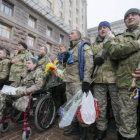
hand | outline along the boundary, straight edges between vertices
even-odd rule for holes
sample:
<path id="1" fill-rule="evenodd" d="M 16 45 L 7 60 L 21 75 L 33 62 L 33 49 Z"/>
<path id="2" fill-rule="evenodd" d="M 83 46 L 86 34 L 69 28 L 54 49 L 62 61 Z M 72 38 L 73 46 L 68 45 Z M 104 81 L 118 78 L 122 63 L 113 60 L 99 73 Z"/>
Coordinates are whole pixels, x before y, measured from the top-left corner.
<path id="1" fill-rule="evenodd" d="M 103 64 L 104 63 L 104 59 L 101 57 L 96 57 L 94 60 L 94 64 L 99 66 Z"/>
<path id="2" fill-rule="evenodd" d="M 16 92 L 16 94 L 11 96 L 18 98 L 19 98 L 25 95 L 26 95 L 26 91 L 20 90 L 17 89 Z"/>
<path id="3" fill-rule="evenodd" d="M 19 62 L 19 59 L 15 58 L 17 59 L 13 59 L 11 62 L 11 63 L 15 63 Z"/>
<path id="4" fill-rule="evenodd" d="M 69 57 L 70 56 L 68 52 L 67 52 L 64 57 L 63 59 L 63 63 L 66 63 Z"/>
<path id="5" fill-rule="evenodd" d="M 83 82 L 82 84 L 82 88 L 83 94 L 84 92 L 88 93 L 90 89 L 90 84 L 87 82 Z"/>
<path id="6" fill-rule="evenodd" d="M 136 69 L 135 73 L 136 73 L 133 77 L 137 79 L 138 80 L 140 80 L 140 67 Z"/>

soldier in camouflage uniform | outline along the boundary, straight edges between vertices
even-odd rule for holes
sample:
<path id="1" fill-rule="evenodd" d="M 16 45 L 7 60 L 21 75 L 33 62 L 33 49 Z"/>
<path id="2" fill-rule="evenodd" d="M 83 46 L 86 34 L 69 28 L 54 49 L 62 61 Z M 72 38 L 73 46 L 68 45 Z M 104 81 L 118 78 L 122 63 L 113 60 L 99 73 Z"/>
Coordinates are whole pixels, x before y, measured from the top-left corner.
<path id="1" fill-rule="evenodd" d="M 17 89 L 16 94 L 17 95 L 8 95 L 15 98 L 13 105 L 17 110 L 22 111 L 24 112 L 26 109 L 28 104 L 29 98 L 29 94 L 31 93 L 33 94 L 38 92 L 41 91 L 44 85 L 44 73 L 40 67 L 37 67 L 38 63 L 38 62 L 37 58 L 31 57 L 29 57 L 26 65 L 27 71 L 23 73 L 17 81 L 12 83 L 11 86 L 18 87 L 23 87 L 23 91 L 21 88 Z M 1 92 L 0 97 L 0 120 L 2 117 L 2 113 L 3 107 L 4 109 L 6 95 Z"/>
<path id="2" fill-rule="evenodd" d="M 99 102 L 100 113 L 99 118 L 96 122 L 97 131 L 95 136 L 94 139 L 95 140 L 102 140 L 106 135 L 107 125 L 108 121 L 107 114 L 108 94 L 109 93 L 111 99 L 111 103 L 116 123 L 117 128 L 118 128 L 119 122 L 119 118 L 118 99 L 118 95 L 117 97 L 118 91 L 115 83 L 116 77 L 115 73 L 116 69 L 116 65 L 112 60 L 111 62 L 109 54 L 108 52 L 104 58 L 102 58 L 102 55 L 104 43 L 105 38 L 110 30 L 111 30 L 111 26 L 110 26 L 109 22 L 105 21 L 102 22 L 101 21 L 98 27 L 98 35 L 95 42 L 92 44 L 92 48 L 94 56 L 94 64 L 96 68 L 98 65 L 98 69 L 96 73 L 97 74 L 93 74 L 93 78 L 94 82 L 93 92 L 95 97 Z"/>
<path id="3" fill-rule="evenodd" d="M 132 82 L 132 73 L 134 73 L 140 61 L 140 10 L 135 8 L 132 8 L 127 11 L 124 17 L 124 21 L 127 28 L 123 33 L 118 35 L 116 38 L 115 44 L 111 48 L 111 55 L 112 59 L 118 61 L 117 77 L 116 82 L 117 85 L 119 89 L 118 97 L 119 95 L 119 100 L 120 118 L 120 124 L 118 136 L 119 136 L 119 140 L 130 140 L 134 139 L 137 133 L 137 127 L 136 129 L 137 119 L 137 114 L 138 98 L 134 99 L 135 98 L 130 99 L 130 94 L 131 96 L 130 90 Z M 136 88 L 140 88 L 140 82 L 138 79 L 136 82 Z"/>
<path id="4" fill-rule="evenodd" d="M 81 70 L 78 67 L 78 57 L 79 59 L 78 52 L 78 48 L 80 43 L 82 43 L 80 39 L 81 37 L 81 33 L 77 30 L 72 30 L 70 34 L 69 33 L 70 44 L 70 48 L 69 50 L 72 56 L 72 61 L 70 61 L 70 55 L 68 54 L 66 54 L 66 56 L 63 61 L 68 63 L 66 65 L 65 75 L 66 87 L 66 93 L 67 99 L 69 99 L 81 89 L 82 89 L 82 91 L 87 93 L 89 91 L 89 87 L 91 80 L 91 75 L 93 67 L 93 54 L 91 49 L 89 45 L 84 43 L 83 50 L 84 56 L 83 54 L 84 60 L 84 77 L 85 78 L 81 79 L 79 70 Z M 70 129 L 64 131 L 64 135 L 73 135 L 79 133 L 79 129 L 78 125 L 76 121 L 73 121 Z M 78 140 L 86 140 L 87 130 L 87 126 L 80 123 L 81 130 L 80 133 L 80 139 Z"/>
<path id="5" fill-rule="evenodd" d="M 7 55 L 7 51 L 4 49 L 0 49 L 0 86 L 2 86 L 8 79 L 10 67 L 10 61 Z"/>
<path id="6" fill-rule="evenodd" d="M 39 66 L 41 66 L 43 71 L 45 71 L 46 66 L 50 61 L 48 56 L 47 55 L 47 48 L 45 47 L 40 47 L 39 51 L 38 62 Z"/>
<path id="7" fill-rule="evenodd" d="M 19 42 L 17 46 L 18 52 L 18 53 L 13 59 L 12 57 L 11 63 L 12 63 L 10 71 L 9 80 L 11 82 L 13 82 L 17 80 L 24 71 L 26 71 L 26 59 L 31 56 L 32 56 L 31 53 L 29 53 L 27 49 L 27 45 L 23 42 Z"/>

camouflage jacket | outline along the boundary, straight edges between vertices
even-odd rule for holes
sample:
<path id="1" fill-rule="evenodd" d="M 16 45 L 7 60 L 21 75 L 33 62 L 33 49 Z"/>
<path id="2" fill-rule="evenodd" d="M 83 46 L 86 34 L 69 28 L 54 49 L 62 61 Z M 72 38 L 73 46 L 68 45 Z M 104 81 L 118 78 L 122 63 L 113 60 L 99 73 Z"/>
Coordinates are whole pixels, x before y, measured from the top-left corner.
<path id="1" fill-rule="evenodd" d="M 113 60 L 117 60 L 118 61 L 117 78 L 116 82 L 118 87 L 122 88 L 126 88 L 130 87 L 130 86 L 132 82 L 132 76 L 131 74 L 135 72 L 135 71 L 138 66 L 139 61 L 140 63 L 140 54 L 139 45 L 137 41 L 138 40 L 140 39 L 140 26 L 137 27 L 137 28 L 130 30 L 127 29 L 124 33 L 120 34 L 116 37 L 115 45 L 112 46 L 111 51 L 111 56 Z M 138 87 L 140 88 L 140 81 L 136 81 Z"/>
<path id="2" fill-rule="evenodd" d="M 8 76 L 9 76 L 10 66 L 10 61 L 7 57 L 5 58 L 0 58 L 0 81 L 3 80 L 7 80 Z"/>
<path id="3" fill-rule="evenodd" d="M 40 67 L 36 67 L 35 69 L 31 71 L 27 71 L 23 73 L 17 81 L 13 83 L 12 84 L 11 86 L 17 87 L 21 86 L 25 86 L 27 90 L 27 92 L 26 90 L 27 94 L 34 93 L 42 90 L 44 85 L 44 73 Z"/>
<path id="4" fill-rule="evenodd" d="M 38 57 L 38 63 L 41 68 L 42 66 L 42 70 L 45 71 L 46 65 L 50 62 L 48 56 L 46 55 L 42 55 Z"/>
<path id="5" fill-rule="evenodd" d="M 80 40 L 79 41 L 75 41 L 71 42 L 73 43 L 71 48 L 70 49 L 71 54 L 72 52 L 72 57 L 74 62 L 71 64 L 66 64 L 65 77 L 64 81 L 69 82 L 80 82 L 80 77 L 78 65 L 78 46 L 80 42 Z M 93 68 L 93 54 L 91 49 L 89 45 L 88 47 L 87 43 L 85 46 L 84 44 L 84 62 L 85 60 L 84 69 L 84 80 L 82 81 L 89 82 L 90 84 L 91 80 L 91 76 Z"/>
<path id="6" fill-rule="evenodd" d="M 15 59 L 15 58 L 19 60 L 19 62 L 15 63 L 14 62 L 11 66 L 9 78 L 9 81 L 16 81 L 20 76 L 26 69 L 26 62 L 27 58 L 32 56 L 31 53 L 26 50 L 22 50 L 24 51 L 19 51 L 17 55 L 11 59 Z"/>
<path id="7" fill-rule="evenodd" d="M 116 66 L 115 62 L 113 62 L 110 58 L 109 54 L 108 52 L 106 59 L 105 59 L 103 64 L 100 66 L 99 66 L 96 74 L 93 78 L 94 82 L 97 83 L 105 83 L 103 84 L 111 83 L 115 83 L 116 79 L 116 75 L 115 70 L 116 72 Z M 99 35 L 96 39 L 96 40 L 92 45 L 93 54 L 94 58 L 99 57 L 102 55 L 103 47 L 103 42 L 104 38 L 103 40 Z"/>

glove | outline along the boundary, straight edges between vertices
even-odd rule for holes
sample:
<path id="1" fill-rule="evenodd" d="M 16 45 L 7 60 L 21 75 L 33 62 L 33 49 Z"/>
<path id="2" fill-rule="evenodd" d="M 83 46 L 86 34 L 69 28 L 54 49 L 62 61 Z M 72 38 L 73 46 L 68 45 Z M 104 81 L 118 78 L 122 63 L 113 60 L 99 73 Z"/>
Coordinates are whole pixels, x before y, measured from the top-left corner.
<path id="1" fill-rule="evenodd" d="M 66 63 L 69 57 L 70 56 L 68 52 L 64 55 L 66 56 L 63 58 L 63 63 Z"/>
<path id="2" fill-rule="evenodd" d="M 99 66 L 103 64 L 104 63 L 104 59 L 101 57 L 96 57 L 94 60 L 94 64 Z"/>
<path id="3" fill-rule="evenodd" d="M 89 92 L 90 88 L 90 84 L 87 82 L 83 82 L 82 85 L 82 89 L 83 93 L 86 92 L 86 93 Z"/>

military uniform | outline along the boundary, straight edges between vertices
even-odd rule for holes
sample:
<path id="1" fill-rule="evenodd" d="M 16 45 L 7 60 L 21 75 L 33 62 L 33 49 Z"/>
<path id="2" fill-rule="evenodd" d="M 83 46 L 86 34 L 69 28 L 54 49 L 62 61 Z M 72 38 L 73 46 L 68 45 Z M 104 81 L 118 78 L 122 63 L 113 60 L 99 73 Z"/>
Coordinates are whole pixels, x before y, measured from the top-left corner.
<path id="1" fill-rule="evenodd" d="M 7 79 L 8 80 L 9 73 L 10 67 L 10 61 L 8 57 L 4 58 L 0 58 L 0 84 L 1 86 L 3 82 L 4 83 Z"/>
<path id="2" fill-rule="evenodd" d="M 31 53 L 30 53 L 26 50 L 21 50 L 23 51 L 19 51 L 18 54 L 12 59 L 17 59 L 20 61 L 16 63 L 13 63 L 11 66 L 9 77 L 9 81 L 12 82 L 17 80 L 24 71 L 26 71 L 26 62 L 27 58 L 32 56 Z"/>
<path id="3" fill-rule="evenodd" d="M 136 122 L 137 124 L 137 111 L 138 99 L 130 99 L 130 91 L 128 90 L 131 85 L 132 81 L 132 72 L 133 74 L 138 66 L 139 61 L 140 63 L 140 54 L 138 41 L 136 41 L 140 39 L 140 26 L 138 26 L 130 30 L 128 30 L 128 29 L 121 34 L 116 37 L 116 43 L 111 48 L 111 58 L 114 60 L 118 61 L 117 77 L 116 82 L 117 85 L 119 89 L 119 99 L 120 119 L 120 125 L 119 130 L 120 134 L 124 137 L 131 138 L 135 137 L 137 133 Z M 140 88 L 140 81 L 136 81 L 136 88 Z"/>
<path id="4" fill-rule="evenodd" d="M 94 86 L 93 91 L 95 98 L 97 98 L 99 102 L 100 114 L 99 118 L 96 122 L 96 127 L 97 125 L 98 130 L 105 131 L 107 128 L 107 121 L 108 123 L 107 114 L 107 110 L 108 94 L 107 95 L 108 91 L 110 96 L 113 112 L 115 119 L 117 128 L 118 128 L 119 122 L 119 117 L 118 100 L 118 91 L 115 83 L 116 77 L 116 72 L 115 74 L 116 68 L 116 64 L 112 61 L 110 60 L 109 53 L 107 53 L 103 64 L 99 66 L 96 74 L 93 78 L 94 82 Z M 104 39 L 99 36 L 95 39 L 97 40 L 92 44 L 92 49 L 94 54 L 94 58 L 99 57 L 101 57 L 103 50 L 103 43 Z"/>
<path id="5" fill-rule="evenodd" d="M 64 81 L 66 82 L 66 95 L 67 99 L 71 99 L 69 98 L 71 97 L 75 94 L 81 89 L 82 89 L 82 82 L 81 80 L 80 82 L 80 77 L 78 65 L 78 45 L 79 45 L 81 41 L 79 40 L 77 41 L 72 41 L 72 47 L 70 49 L 71 55 L 72 53 L 73 63 L 71 64 L 66 64 L 65 77 Z M 91 81 L 91 75 L 93 68 L 93 54 L 91 49 L 89 45 L 86 44 L 82 47 L 84 47 L 84 80 L 82 81 L 86 82 L 90 83 Z"/>
<path id="6" fill-rule="evenodd" d="M 41 68 L 35 68 L 34 70 L 26 72 L 20 76 L 20 78 L 15 82 L 13 82 L 11 86 L 18 87 L 26 87 L 26 91 L 25 89 L 24 94 L 22 92 L 21 95 L 23 97 L 20 97 L 14 101 L 13 106 L 17 109 L 21 111 L 25 111 L 25 110 L 27 107 L 29 99 L 29 96 L 27 96 L 31 93 L 33 94 L 37 92 L 41 91 L 44 85 L 44 73 Z M 6 98 L 5 94 L 1 94 L 0 97 L 0 113 L 2 113 L 2 110 L 4 106 L 5 102 L 5 98 Z M 14 98 L 14 95 L 13 96 Z"/>
<path id="7" fill-rule="evenodd" d="M 48 56 L 46 55 L 40 55 L 38 58 L 38 62 L 39 66 L 41 66 L 43 71 L 45 71 L 46 65 L 50 62 Z"/>

